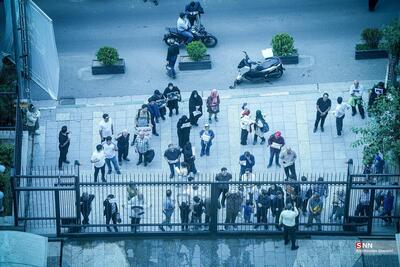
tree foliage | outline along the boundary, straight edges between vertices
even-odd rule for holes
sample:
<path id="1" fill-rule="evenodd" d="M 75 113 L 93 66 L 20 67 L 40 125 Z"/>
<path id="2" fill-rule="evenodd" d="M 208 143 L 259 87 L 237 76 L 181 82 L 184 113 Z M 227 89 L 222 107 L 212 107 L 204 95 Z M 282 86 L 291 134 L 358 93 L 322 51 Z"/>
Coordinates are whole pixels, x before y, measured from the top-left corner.
<path id="1" fill-rule="evenodd" d="M 101 62 L 105 65 L 113 65 L 117 63 L 119 58 L 118 52 L 116 48 L 110 47 L 105 46 L 105 47 L 100 48 L 96 54 L 97 58 L 97 60 Z"/>
<path id="2" fill-rule="evenodd" d="M 271 44 L 272 44 L 273 54 L 277 56 L 288 56 L 292 55 L 296 53 L 296 51 L 294 47 L 294 41 L 293 37 L 286 33 L 279 33 L 281 34 L 276 34 L 273 38 Z"/>
<path id="3" fill-rule="evenodd" d="M 11 186 L 10 175 L 13 159 L 13 153 L 14 149 L 12 144 L 0 144 L 0 163 L 6 167 L 6 171 L 4 173 L 0 173 L 0 189 L 4 194 L 4 198 L 3 205 L 5 209 L 5 215 L 9 215 L 11 214 L 12 202 L 12 197 Z"/>
<path id="4" fill-rule="evenodd" d="M 380 29 L 374 28 L 367 28 L 365 29 L 364 29 L 361 35 L 361 36 L 365 43 L 368 49 L 377 49 L 379 45 L 383 35 Z"/>
<path id="5" fill-rule="evenodd" d="M 206 46 L 201 42 L 199 41 L 193 41 L 186 46 L 186 47 L 188 54 L 191 59 L 195 61 L 199 61 L 203 59 L 206 54 L 207 50 Z"/>
<path id="6" fill-rule="evenodd" d="M 396 86 L 397 82 L 397 76 L 396 69 L 399 63 L 400 57 L 400 19 L 398 19 L 383 28 L 383 47 L 388 51 L 389 55 L 389 70 L 388 85 Z"/>

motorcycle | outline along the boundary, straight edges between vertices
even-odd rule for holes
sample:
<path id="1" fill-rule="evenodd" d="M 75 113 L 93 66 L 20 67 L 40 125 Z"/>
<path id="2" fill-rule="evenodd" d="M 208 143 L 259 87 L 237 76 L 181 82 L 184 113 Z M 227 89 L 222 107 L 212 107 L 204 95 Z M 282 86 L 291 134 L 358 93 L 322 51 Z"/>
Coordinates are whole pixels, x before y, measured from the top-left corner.
<path id="1" fill-rule="evenodd" d="M 238 75 L 234 81 L 234 85 L 229 87 L 232 89 L 234 88 L 245 80 L 252 82 L 263 80 L 267 80 L 270 78 L 281 78 L 284 69 L 281 61 L 279 57 L 272 57 L 266 58 L 264 62 L 257 62 L 251 61 L 249 57 L 245 51 L 242 52 L 246 55 L 245 56 L 238 65 Z"/>
<path id="2" fill-rule="evenodd" d="M 194 26 L 190 28 L 190 32 L 192 33 L 193 37 L 193 41 L 201 41 L 206 47 L 211 48 L 216 46 L 218 42 L 217 38 L 211 34 L 206 31 L 204 26 L 201 24 L 197 25 L 199 26 Z M 176 27 L 166 27 L 167 32 L 169 33 L 165 34 L 163 39 L 165 43 L 169 46 L 176 42 L 180 45 L 184 45 L 186 42 L 187 38 L 179 33 Z"/>

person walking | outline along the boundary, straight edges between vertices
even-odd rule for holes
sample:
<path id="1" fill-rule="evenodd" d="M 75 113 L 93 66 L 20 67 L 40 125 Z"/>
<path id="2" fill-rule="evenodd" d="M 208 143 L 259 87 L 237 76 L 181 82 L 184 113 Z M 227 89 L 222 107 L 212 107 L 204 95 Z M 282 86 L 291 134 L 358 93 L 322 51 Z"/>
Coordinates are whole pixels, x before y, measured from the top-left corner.
<path id="1" fill-rule="evenodd" d="M 232 175 L 229 173 L 228 172 L 226 167 L 222 167 L 224 168 L 221 168 L 221 172 L 216 175 L 215 179 L 218 183 L 217 188 L 218 186 L 218 194 L 217 198 L 218 200 L 222 193 L 221 204 L 220 204 L 224 209 L 225 205 L 226 195 L 228 193 L 229 189 L 229 184 L 225 182 L 229 182 L 232 178 Z"/>
<path id="2" fill-rule="evenodd" d="M 275 156 L 275 163 L 280 169 L 281 165 L 279 163 L 279 158 L 280 152 L 282 148 L 285 144 L 284 138 L 281 136 L 281 132 L 279 130 L 272 135 L 270 137 L 268 140 L 268 145 L 270 148 L 270 154 L 269 163 L 267 167 L 268 168 L 272 167 L 272 163 Z"/>
<path id="3" fill-rule="evenodd" d="M 95 197 L 95 195 L 91 194 L 86 193 L 88 192 L 83 192 L 81 197 L 80 198 L 80 205 L 81 213 L 83 217 L 82 224 L 84 225 L 88 225 L 89 223 L 89 216 L 91 212 L 92 209 L 91 204 L 93 200 Z"/>
<path id="4" fill-rule="evenodd" d="M 188 141 L 189 143 L 191 127 L 190 121 L 185 114 L 178 120 L 177 127 L 177 132 L 179 144 L 179 146 L 182 150 L 184 146 Z"/>
<path id="5" fill-rule="evenodd" d="M 166 112 L 166 106 L 167 102 L 166 98 L 159 90 L 155 90 L 153 94 L 148 100 L 149 104 L 151 102 L 155 102 L 157 105 L 159 110 L 160 116 L 162 120 L 165 120 Z"/>
<path id="6" fill-rule="evenodd" d="M 164 157 L 167 162 L 168 162 L 170 169 L 170 178 L 172 179 L 175 175 L 175 167 L 180 167 L 180 160 L 181 152 L 179 148 L 177 148 L 174 144 L 170 144 L 169 143 L 168 148 L 164 153 Z"/>
<path id="7" fill-rule="evenodd" d="M 68 150 L 70 145 L 70 139 L 69 135 L 70 133 L 67 128 L 67 126 L 62 126 L 61 130 L 59 133 L 59 150 L 60 152 L 58 164 L 59 170 L 62 170 L 63 163 L 69 164 L 70 163 L 67 159 Z"/>
<path id="8" fill-rule="evenodd" d="M 210 124 L 212 121 L 212 117 L 214 114 L 214 119 L 217 123 L 218 121 L 217 113 L 218 114 L 220 110 L 220 98 L 217 89 L 212 89 L 210 96 L 207 99 L 207 112 L 209 113 L 209 117 L 208 120 Z"/>
<path id="9" fill-rule="evenodd" d="M 94 182 L 97 182 L 98 174 L 100 170 L 101 172 L 101 179 L 103 182 L 107 182 L 105 178 L 105 155 L 103 147 L 100 143 L 99 145 L 96 146 L 96 150 L 93 153 L 91 157 L 91 163 L 93 163 L 94 167 Z"/>
<path id="10" fill-rule="evenodd" d="M 104 208 L 104 212 L 103 213 L 106 218 L 106 224 L 109 225 L 111 220 L 112 220 L 114 226 L 113 227 L 116 233 L 117 232 L 118 232 L 117 224 L 119 215 L 117 202 L 115 197 L 113 194 L 109 194 L 106 199 L 103 203 Z M 110 232 L 112 231 L 110 227 L 108 225 L 107 227 L 107 231 Z"/>
<path id="11" fill-rule="evenodd" d="M 107 165 L 108 169 L 107 175 L 112 173 L 112 169 L 111 162 L 117 174 L 121 174 L 118 162 L 117 161 L 116 153 L 114 152 L 118 151 L 118 148 L 116 144 L 112 142 L 112 137 L 110 136 L 109 135 L 106 139 L 106 141 L 102 143 L 104 151 L 105 157 L 105 161 Z"/>
<path id="12" fill-rule="evenodd" d="M 129 147 L 129 141 L 130 135 L 127 129 L 125 129 L 120 133 L 118 134 L 116 138 L 118 151 L 118 159 L 119 165 L 122 165 L 122 159 L 126 161 L 130 161 L 129 157 L 128 159 Z"/>
<path id="13" fill-rule="evenodd" d="M 296 154 L 291 148 L 292 147 L 287 147 L 280 156 L 280 159 L 284 168 L 284 172 L 285 172 L 287 178 L 289 179 L 290 176 L 295 177 L 296 180 L 297 178 L 295 166 L 295 160 L 297 159 L 297 155 Z"/>
<path id="14" fill-rule="evenodd" d="M 309 228 L 313 222 L 314 218 L 317 224 L 318 222 L 318 231 L 322 231 L 321 218 L 321 214 L 323 207 L 323 202 L 322 202 L 318 193 L 315 193 L 312 198 L 308 201 L 308 207 L 307 209 L 309 213 L 308 219 L 306 227 Z"/>
<path id="15" fill-rule="evenodd" d="M 183 156 L 184 158 L 184 162 L 186 162 L 187 163 L 189 167 L 189 171 L 193 176 L 198 173 L 195 165 L 195 147 L 192 146 L 190 142 L 187 142 L 182 151 Z"/>
<path id="16" fill-rule="evenodd" d="M 145 156 L 146 152 L 150 150 L 149 139 L 145 136 L 144 132 L 140 133 L 138 138 L 136 138 L 134 145 L 135 150 L 139 155 L 138 159 L 137 166 L 141 164 L 143 161 L 145 168 L 147 165 L 147 157 Z"/>
<path id="17" fill-rule="evenodd" d="M 350 109 L 351 106 L 348 104 L 343 102 L 343 98 L 342 97 L 338 97 L 337 100 L 337 104 L 335 109 L 333 112 L 333 114 L 336 118 L 336 123 L 337 135 L 338 137 L 342 135 L 343 123 L 343 119 L 344 121 L 346 111 Z"/>
<path id="18" fill-rule="evenodd" d="M 355 80 L 350 88 L 349 92 L 350 94 L 350 98 L 349 102 L 351 106 L 352 110 L 352 116 L 355 116 L 357 113 L 357 107 L 362 119 L 366 118 L 365 117 L 363 98 L 364 91 L 365 91 L 363 86 L 359 84 L 360 83 L 356 80 Z"/>
<path id="19" fill-rule="evenodd" d="M 178 87 L 173 85 L 173 83 L 169 83 L 167 87 L 165 89 L 163 93 L 164 96 L 167 100 L 167 106 L 169 110 L 169 117 L 171 117 L 173 113 L 173 110 L 175 110 L 177 116 L 179 113 L 179 106 L 178 102 L 182 101 L 181 100 L 181 96 L 180 91 Z"/>
<path id="20" fill-rule="evenodd" d="M 172 192 L 169 188 L 167 191 L 166 189 L 166 197 L 163 203 L 163 214 L 165 215 L 165 219 L 159 227 L 159 228 L 161 231 L 165 231 L 163 225 L 166 225 L 170 228 L 168 229 L 172 229 L 171 222 L 171 218 L 175 210 L 175 201 L 176 200 L 172 199 Z"/>
<path id="21" fill-rule="evenodd" d="M 175 69 L 174 69 L 177 58 L 179 54 L 179 43 L 174 40 L 172 44 L 168 47 L 168 50 L 166 60 L 167 66 L 166 64 L 167 71 L 167 75 L 172 78 L 174 79 L 176 78 L 176 74 Z"/>
<path id="22" fill-rule="evenodd" d="M 262 146 L 265 142 L 265 139 L 264 134 L 269 131 L 269 126 L 267 122 L 265 120 L 264 116 L 261 111 L 262 110 L 257 110 L 256 112 L 256 116 L 254 124 L 254 138 L 253 145 L 256 145 L 258 137 L 260 137 L 261 141 L 260 145 L 261 144 Z"/>
<path id="23" fill-rule="evenodd" d="M 241 155 L 239 159 L 240 169 L 240 178 L 248 169 L 251 173 L 253 171 L 253 167 L 255 164 L 255 157 L 249 151 L 245 151 L 243 155 Z"/>
<path id="24" fill-rule="evenodd" d="M 253 123 L 250 117 L 250 109 L 249 111 L 248 109 L 243 112 L 242 113 L 240 121 L 241 135 L 240 144 L 243 145 L 247 145 L 247 141 L 249 132 L 251 132 L 251 127 Z"/>
<path id="25" fill-rule="evenodd" d="M 26 111 L 26 123 L 28 130 L 28 131 L 31 136 L 37 135 L 41 134 L 38 132 L 39 126 L 39 119 L 41 115 L 41 114 L 38 108 L 32 104 L 31 103 Z"/>
<path id="26" fill-rule="evenodd" d="M 284 243 L 286 246 L 289 242 L 289 238 L 290 236 L 291 244 L 291 250 L 296 250 L 300 247 L 296 245 L 296 219 L 299 213 L 295 203 L 293 206 L 291 203 L 288 203 L 285 208 L 285 210 L 281 212 L 279 219 L 279 225 L 283 225 L 284 231 Z"/>
<path id="27" fill-rule="evenodd" d="M 100 121 L 99 126 L 99 132 L 101 143 L 105 141 L 106 137 L 111 136 L 113 136 L 114 132 L 112 120 L 111 119 L 107 113 L 104 113 L 102 117 L 103 117 L 103 120 Z"/>
<path id="28" fill-rule="evenodd" d="M 201 147 L 201 151 L 200 155 L 201 157 L 205 155 L 209 156 L 210 154 L 210 149 L 212 145 L 212 140 L 213 140 L 215 136 L 213 131 L 210 128 L 209 124 L 205 124 L 204 127 L 204 129 L 200 131 Z"/>
<path id="29" fill-rule="evenodd" d="M 331 108 L 331 100 L 329 99 L 329 95 L 328 93 L 324 93 L 323 96 L 318 99 L 316 105 L 317 112 L 316 113 L 316 119 L 314 124 L 314 128 L 313 132 L 315 133 L 317 131 L 319 123 L 320 123 L 321 132 L 324 132 L 324 126 L 325 120 Z"/>
<path id="30" fill-rule="evenodd" d="M 201 95 L 200 97 L 198 93 L 195 89 L 194 92 L 193 90 L 189 99 L 189 112 L 190 122 L 192 126 L 198 126 L 198 122 L 199 118 L 203 115 L 202 107 L 203 105 L 203 101 Z"/>

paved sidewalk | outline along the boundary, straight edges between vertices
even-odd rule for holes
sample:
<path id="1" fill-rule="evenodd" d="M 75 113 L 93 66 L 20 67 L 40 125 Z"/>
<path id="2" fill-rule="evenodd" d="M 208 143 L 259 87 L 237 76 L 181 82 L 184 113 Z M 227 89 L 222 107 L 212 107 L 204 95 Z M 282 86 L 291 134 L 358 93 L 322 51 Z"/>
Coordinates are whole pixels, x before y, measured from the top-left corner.
<path id="1" fill-rule="evenodd" d="M 317 98 L 327 91 L 330 95 L 334 108 L 338 95 L 348 99 L 347 91 L 352 82 L 329 84 L 314 84 L 302 86 L 278 87 L 270 87 L 248 90 L 228 90 L 220 91 L 221 101 L 221 111 L 219 115 L 219 122 L 213 122 L 210 127 L 215 133 L 216 137 L 209 157 L 199 157 L 200 145 L 199 132 L 208 120 L 207 112 L 199 119 L 199 127 L 192 128 L 191 135 L 191 141 L 196 147 L 196 163 L 198 170 L 202 173 L 218 172 L 221 167 L 225 166 L 234 173 L 239 171 L 238 157 L 247 150 L 254 154 L 256 161 L 254 169 L 257 173 L 263 173 L 284 172 L 276 167 L 266 170 L 266 164 L 269 157 L 269 149 L 264 145 L 252 145 L 252 134 L 246 147 L 240 145 L 240 129 L 239 124 L 241 107 L 243 102 L 247 102 L 254 118 L 256 109 L 262 110 L 270 127 L 268 136 L 277 130 L 281 131 L 286 143 L 298 154 L 297 169 L 302 172 L 318 172 L 329 173 L 346 171 L 345 161 L 350 158 L 354 159 L 356 165 L 362 163 L 361 149 L 353 149 L 350 144 L 357 139 L 351 130 L 352 126 L 360 126 L 365 123 L 359 115 L 352 117 L 349 111 L 344 121 L 344 133 L 342 137 L 336 138 L 335 121 L 333 115 L 328 115 L 325 125 L 325 132 L 313 133 L 313 125 L 315 118 L 315 105 Z M 58 133 L 62 125 L 67 125 L 72 134 L 68 157 L 70 161 L 79 160 L 82 164 L 81 169 L 83 173 L 92 173 L 90 158 L 91 154 L 99 140 L 98 131 L 98 124 L 103 113 L 108 113 L 113 120 L 115 132 L 119 132 L 126 128 L 132 133 L 134 118 L 140 105 L 150 96 L 128 96 L 120 98 L 77 99 L 76 104 L 69 106 L 57 105 L 51 101 L 44 101 L 38 102 L 42 115 L 40 122 L 40 135 L 35 137 L 34 156 L 34 166 L 56 166 L 58 161 Z M 130 151 L 130 162 L 123 165 L 121 169 L 123 173 L 168 173 L 168 166 L 162 156 L 169 143 L 177 143 L 176 127 L 178 116 L 174 116 L 156 125 L 160 136 L 151 138 L 151 145 L 155 150 L 156 156 L 153 162 L 146 168 L 142 166 L 136 167 L 137 155 L 131 147 Z M 183 93 L 183 100 L 180 104 L 180 116 L 188 113 L 188 93 Z M 377 81 L 363 81 L 363 85 L 367 88 Z M 205 101 L 210 91 L 200 91 Z"/>

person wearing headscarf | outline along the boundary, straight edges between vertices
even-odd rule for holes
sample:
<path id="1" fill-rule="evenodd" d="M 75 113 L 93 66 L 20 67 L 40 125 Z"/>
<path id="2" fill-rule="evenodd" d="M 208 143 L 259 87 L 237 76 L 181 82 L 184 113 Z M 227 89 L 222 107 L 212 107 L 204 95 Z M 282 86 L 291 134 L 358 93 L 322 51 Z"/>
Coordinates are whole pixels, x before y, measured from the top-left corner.
<path id="1" fill-rule="evenodd" d="M 275 162 L 278 167 L 282 167 L 281 166 L 279 163 L 279 156 L 282 148 L 285 144 L 284 138 L 281 136 L 281 132 L 280 131 L 276 131 L 273 135 L 272 134 L 268 140 L 268 145 L 270 148 L 270 156 L 269 163 L 267 167 L 268 168 L 272 167 L 272 163 L 275 156 Z"/>
<path id="2" fill-rule="evenodd" d="M 182 150 L 188 141 L 189 143 L 190 135 L 191 125 L 189 120 L 186 115 L 183 115 L 179 120 L 177 124 L 177 132 L 179 144 L 179 146 Z"/>
<path id="3" fill-rule="evenodd" d="M 202 110 L 203 102 L 202 98 L 198 93 L 195 89 L 194 92 L 193 90 L 189 99 L 189 106 L 190 122 L 192 126 L 198 126 L 198 119 L 202 116 L 203 112 Z"/>
<path id="4" fill-rule="evenodd" d="M 156 102 L 159 109 L 159 112 L 162 120 L 165 120 L 166 110 L 166 105 L 167 101 L 165 97 L 159 90 L 155 90 L 153 94 L 148 100 L 149 104 L 151 102 Z"/>
<path id="5" fill-rule="evenodd" d="M 207 99 L 207 111 L 209 114 L 209 123 L 213 122 L 212 121 L 212 115 L 214 115 L 214 118 L 217 123 L 218 121 L 217 114 L 219 113 L 219 109 L 220 101 L 219 95 L 217 89 L 213 89 L 211 92 L 210 96 Z"/>
<path id="6" fill-rule="evenodd" d="M 194 148 L 191 144 L 190 142 L 187 142 L 182 151 L 184 158 L 184 162 L 186 162 L 189 166 L 189 172 L 193 173 L 194 176 L 197 172 L 197 170 L 195 164 L 195 155 Z"/>
<path id="7" fill-rule="evenodd" d="M 260 110 L 257 110 L 256 112 L 256 116 L 254 126 L 254 130 L 255 130 L 254 134 L 254 138 L 253 145 L 257 144 L 257 140 L 259 136 L 261 139 L 261 143 L 259 144 L 263 145 L 265 143 L 265 139 L 264 134 L 265 133 L 269 130 L 269 127 L 265 120 L 264 116 Z"/>
<path id="8" fill-rule="evenodd" d="M 175 109 L 177 116 L 179 113 L 179 107 L 178 102 L 181 101 L 181 97 L 179 88 L 178 87 L 173 85 L 173 83 L 169 83 L 167 87 L 165 89 L 163 94 L 166 99 L 167 99 L 167 106 L 169 110 L 169 114 L 170 118 L 172 115 L 172 111 Z"/>

